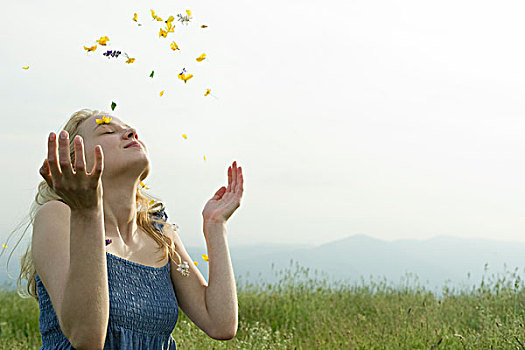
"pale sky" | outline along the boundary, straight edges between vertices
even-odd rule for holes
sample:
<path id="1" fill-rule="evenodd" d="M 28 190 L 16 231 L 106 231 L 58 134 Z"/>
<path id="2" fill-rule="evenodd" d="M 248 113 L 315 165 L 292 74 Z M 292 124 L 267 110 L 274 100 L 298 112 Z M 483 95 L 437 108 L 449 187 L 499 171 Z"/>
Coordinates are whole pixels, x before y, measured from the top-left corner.
<path id="1" fill-rule="evenodd" d="M 46 154 L 46 138 L 50 131 L 58 132 L 72 113 L 82 108 L 106 110 L 136 128 L 149 149 L 153 169 L 146 180 L 151 192 L 165 201 L 170 221 L 179 224 L 184 245 L 204 245 L 201 213 L 205 204 L 221 186 L 227 185 L 227 168 L 235 159 L 243 169 L 245 182 L 242 203 L 227 223 L 229 245 L 258 243 L 319 244 L 359 233 L 386 240 L 410 238 L 424 239 L 439 235 L 525 241 L 525 137 L 525 88 L 524 3 L 516 1 L 495 2 L 481 1 L 324 1 L 148 1 L 60 1 L 48 2 L 22 0 L 3 2 L 0 17 L 0 97 L 3 125 L 0 138 L 3 193 L 0 219 L 1 241 L 27 211 L 41 177 L 37 172 Z M 152 21 L 150 8 L 164 19 L 190 8 L 193 18 L 188 27 L 175 20 L 175 31 L 160 39 L 158 33 L 164 22 Z M 127 65 L 124 58 L 110 59 L 101 54 L 110 49 L 125 51 L 137 61 Z M 106 34 L 111 40 L 90 54 L 82 49 Z M 183 67 L 195 77 L 185 84 L 176 77 Z M 173 52 L 168 46 L 174 40 L 182 50 Z M 194 59 L 204 52 L 208 57 L 201 63 Z M 136 11 L 141 27 L 131 20 Z M 208 87 L 216 97 L 203 96 Z M 114 113 L 110 110 L 111 101 L 118 103 Z"/>

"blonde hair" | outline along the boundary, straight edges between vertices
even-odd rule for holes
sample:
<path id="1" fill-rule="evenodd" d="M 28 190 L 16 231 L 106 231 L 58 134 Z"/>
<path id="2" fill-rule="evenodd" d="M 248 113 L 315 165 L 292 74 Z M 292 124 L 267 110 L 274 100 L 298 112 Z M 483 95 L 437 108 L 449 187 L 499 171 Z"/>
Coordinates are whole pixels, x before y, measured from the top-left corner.
<path id="1" fill-rule="evenodd" d="M 165 209 L 164 205 L 158 198 L 146 193 L 139 187 L 137 191 L 136 199 L 137 209 L 137 225 L 141 228 L 152 238 L 158 243 L 159 247 L 157 251 L 164 250 L 164 255 L 158 262 L 163 261 L 168 255 L 170 262 L 175 254 L 178 256 L 179 263 L 181 263 L 181 256 L 175 251 L 175 246 L 170 237 L 161 233 L 153 224 L 158 223 L 162 225 L 171 225 L 170 223 L 164 221 L 162 217 L 156 218 L 152 215 Z M 36 271 L 33 263 L 31 251 L 31 241 L 20 260 L 21 268 L 17 281 L 17 294 L 23 298 L 27 298 L 34 297 L 38 302 L 38 296 L 36 282 Z M 32 202 L 27 216 L 28 222 L 20 238 L 15 246 L 16 247 L 29 228 L 33 225 L 35 216 L 39 208 L 44 204 L 50 201 L 61 199 L 45 180 L 43 181 L 39 183 L 37 193 L 33 202 Z M 110 114 L 96 110 L 82 109 L 72 114 L 66 125 L 62 128 L 68 132 L 70 139 L 70 155 L 72 160 L 74 160 L 74 146 L 73 141 L 75 136 L 79 134 L 79 126 L 83 121 L 92 116 L 100 114 Z M 25 292 L 22 286 L 22 279 L 26 279 L 28 282 Z M 18 231 L 25 221 L 22 221 L 11 233 Z M 174 230 L 177 229 L 176 225 L 172 225 Z M 10 259 L 14 249 L 9 256 Z"/>

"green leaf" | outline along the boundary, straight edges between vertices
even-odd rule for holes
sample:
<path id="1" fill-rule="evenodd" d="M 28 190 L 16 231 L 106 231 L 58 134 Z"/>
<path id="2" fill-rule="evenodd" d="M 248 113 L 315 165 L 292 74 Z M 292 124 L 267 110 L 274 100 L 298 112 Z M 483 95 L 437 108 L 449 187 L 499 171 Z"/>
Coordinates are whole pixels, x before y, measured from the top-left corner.
<path id="1" fill-rule="evenodd" d="M 153 70 L 150 75 L 151 78 L 153 78 L 154 72 Z"/>
<path id="2" fill-rule="evenodd" d="M 111 108 L 113 111 L 115 109 L 116 105 L 116 103 L 112 101 Z"/>

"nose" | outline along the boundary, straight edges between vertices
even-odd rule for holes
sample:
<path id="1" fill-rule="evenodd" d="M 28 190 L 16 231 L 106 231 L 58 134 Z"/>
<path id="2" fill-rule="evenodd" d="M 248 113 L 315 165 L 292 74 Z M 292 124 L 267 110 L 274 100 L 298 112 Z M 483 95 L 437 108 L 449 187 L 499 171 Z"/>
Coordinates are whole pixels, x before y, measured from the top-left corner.
<path id="1" fill-rule="evenodd" d="M 136 129 L 133 128 L 129 128 L 131 129 L 126 130 L 125 134 L 127 138 L 133 138 L 138 139 L 138 133 L 137 135 Z"/>

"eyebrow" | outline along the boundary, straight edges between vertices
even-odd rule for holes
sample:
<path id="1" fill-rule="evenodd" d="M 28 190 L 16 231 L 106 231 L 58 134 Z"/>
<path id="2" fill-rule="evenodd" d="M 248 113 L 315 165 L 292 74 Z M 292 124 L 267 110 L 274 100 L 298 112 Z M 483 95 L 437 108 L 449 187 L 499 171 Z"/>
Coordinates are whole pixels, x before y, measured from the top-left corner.
<path id="1" fill-rule="evenodd" d="M 105 123 L 97 124 L 93 130 L 96 131 L 99 126 L 106 125 L 115 125 L 113 126 L 118 125 L 110 121 L 110 123 Z M 132 127 L 127 124 L 124 124 L 125 127 L 131 128 Z"/>

